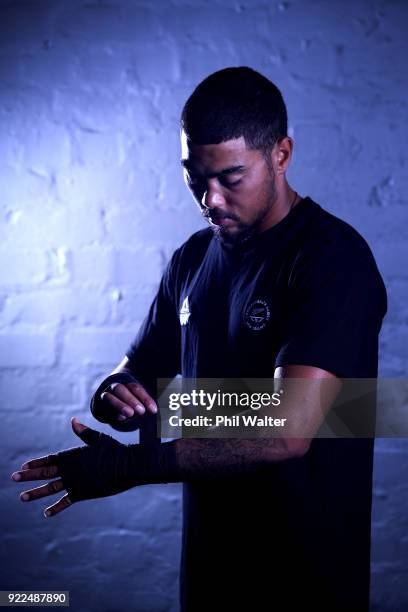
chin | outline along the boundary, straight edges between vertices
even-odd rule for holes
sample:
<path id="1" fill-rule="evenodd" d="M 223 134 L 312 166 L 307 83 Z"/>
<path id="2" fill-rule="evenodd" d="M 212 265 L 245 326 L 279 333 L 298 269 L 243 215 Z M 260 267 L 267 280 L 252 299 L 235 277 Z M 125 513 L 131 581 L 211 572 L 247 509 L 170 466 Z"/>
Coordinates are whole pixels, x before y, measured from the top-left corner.
<path id="1" fill-rule="evenodd" d="M 212 225 L 212 228 L 215 235 L 223 244 L 232 245 L 230 246 L 243 244 L 247 240 L 254 234 L 255 230 L 252 226 L 250 227 L 237 228 L 231 231 L 231 229 L 221 226 L 216 225 Z"/>

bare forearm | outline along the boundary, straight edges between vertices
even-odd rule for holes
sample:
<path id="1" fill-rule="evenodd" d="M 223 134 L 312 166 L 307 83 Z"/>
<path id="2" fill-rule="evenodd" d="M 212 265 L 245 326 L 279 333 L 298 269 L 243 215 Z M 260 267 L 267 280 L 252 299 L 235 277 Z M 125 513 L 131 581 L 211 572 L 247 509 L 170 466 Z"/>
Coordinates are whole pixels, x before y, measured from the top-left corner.
<path id="1" fill-rule="evenodd" d="M 229 477 L 259 474 L 266 469 L 271 462 L 286 460 L 295 456 L 284 438 L 252 439 L 210 439 L 190 438 L 188 439 L 178 439 L 174 441 L 178 468 L 181 481 L 198 480 L 211 480 Z"/>

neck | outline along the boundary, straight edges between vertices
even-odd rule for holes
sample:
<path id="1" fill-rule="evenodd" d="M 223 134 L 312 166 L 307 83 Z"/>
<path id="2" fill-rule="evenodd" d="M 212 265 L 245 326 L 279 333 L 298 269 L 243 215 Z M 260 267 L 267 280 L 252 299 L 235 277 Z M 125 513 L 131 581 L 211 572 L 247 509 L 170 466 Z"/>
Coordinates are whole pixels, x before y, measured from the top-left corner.
<path id="1" fill-rule="evenodd" d="M 286 183 L 284 187 L 281 191 L 277 191 L 276 197 L 268 214 L 260 225 L 259 230 L 261 232 L 271 228 L 282 220 L 298 203 L 302 198 Z"/>

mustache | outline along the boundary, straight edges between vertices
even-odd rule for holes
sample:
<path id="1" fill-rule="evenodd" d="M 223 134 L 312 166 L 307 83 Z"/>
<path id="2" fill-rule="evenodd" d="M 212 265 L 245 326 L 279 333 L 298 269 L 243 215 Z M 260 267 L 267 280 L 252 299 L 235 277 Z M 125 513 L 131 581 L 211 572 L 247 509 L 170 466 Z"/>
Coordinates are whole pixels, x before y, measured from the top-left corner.
<path id="1" fill-rule="evenodd" d="M 203 211 L 202 214 L 206 219 L 216 220 L 225 219 L 231 219 L 237 221 L 239 220 L 235 217 L 236 216 L 230 215 L 217 213 L 213 211 Z"/>

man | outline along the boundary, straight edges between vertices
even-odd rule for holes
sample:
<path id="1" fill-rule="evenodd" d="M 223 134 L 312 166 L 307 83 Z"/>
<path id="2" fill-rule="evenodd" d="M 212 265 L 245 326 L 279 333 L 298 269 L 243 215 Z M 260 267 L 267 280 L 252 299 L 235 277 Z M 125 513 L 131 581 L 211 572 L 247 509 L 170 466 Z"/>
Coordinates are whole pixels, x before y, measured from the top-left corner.
<path id="1" fill-rule="evenodd" d="M 182 163 L 186 182 L 210 227 L 193 234 L 171 257 L 147 317 L 121 363 L 96 391 L 91 404 L 93 416 L 119 430 L 141 429 L 141 444 L 127 447 L 74 421 L 73 429 L 88 445 L 30 461 L 19 474 L 21 480 L 60 476 L 49 484 L 25 493 L 30 500 L 65 489 L 68 493 L 48 509 L 53 515 L 78 500 L 114 494 L 135 485 L 156 482 L 183 482 L 183 531 L 180 590 L 182 610 L 303 610 L 369 610 L 370 532 L 373 438 L 314 438 L 342 387 L 340 378 L 373 378 L 377 376 L 378 336 L 387 305 L 385 288 L 367 243 L 352 227 L 324 210 L 309 197 L 300 197 L 288 184 L 286 177 L 294 142 L 287 135 L 286 106 L 276 85 L 250 68 L 228 68 L 212 74 L 199 85 L 187 101 L 182 114 Z M 301 378 L 305 386 L 302 398 L 286 397 L 283 405 L 291 417 L 291 427 L 281 436 L 258 439 L 177 439 L 163 444 L 148 437 L 156 421 L 156 378 L 172 378 L 180 373 L 184 378 Z M 329 391 L 322 394 L 323 385 L 329 381 Z"/>

